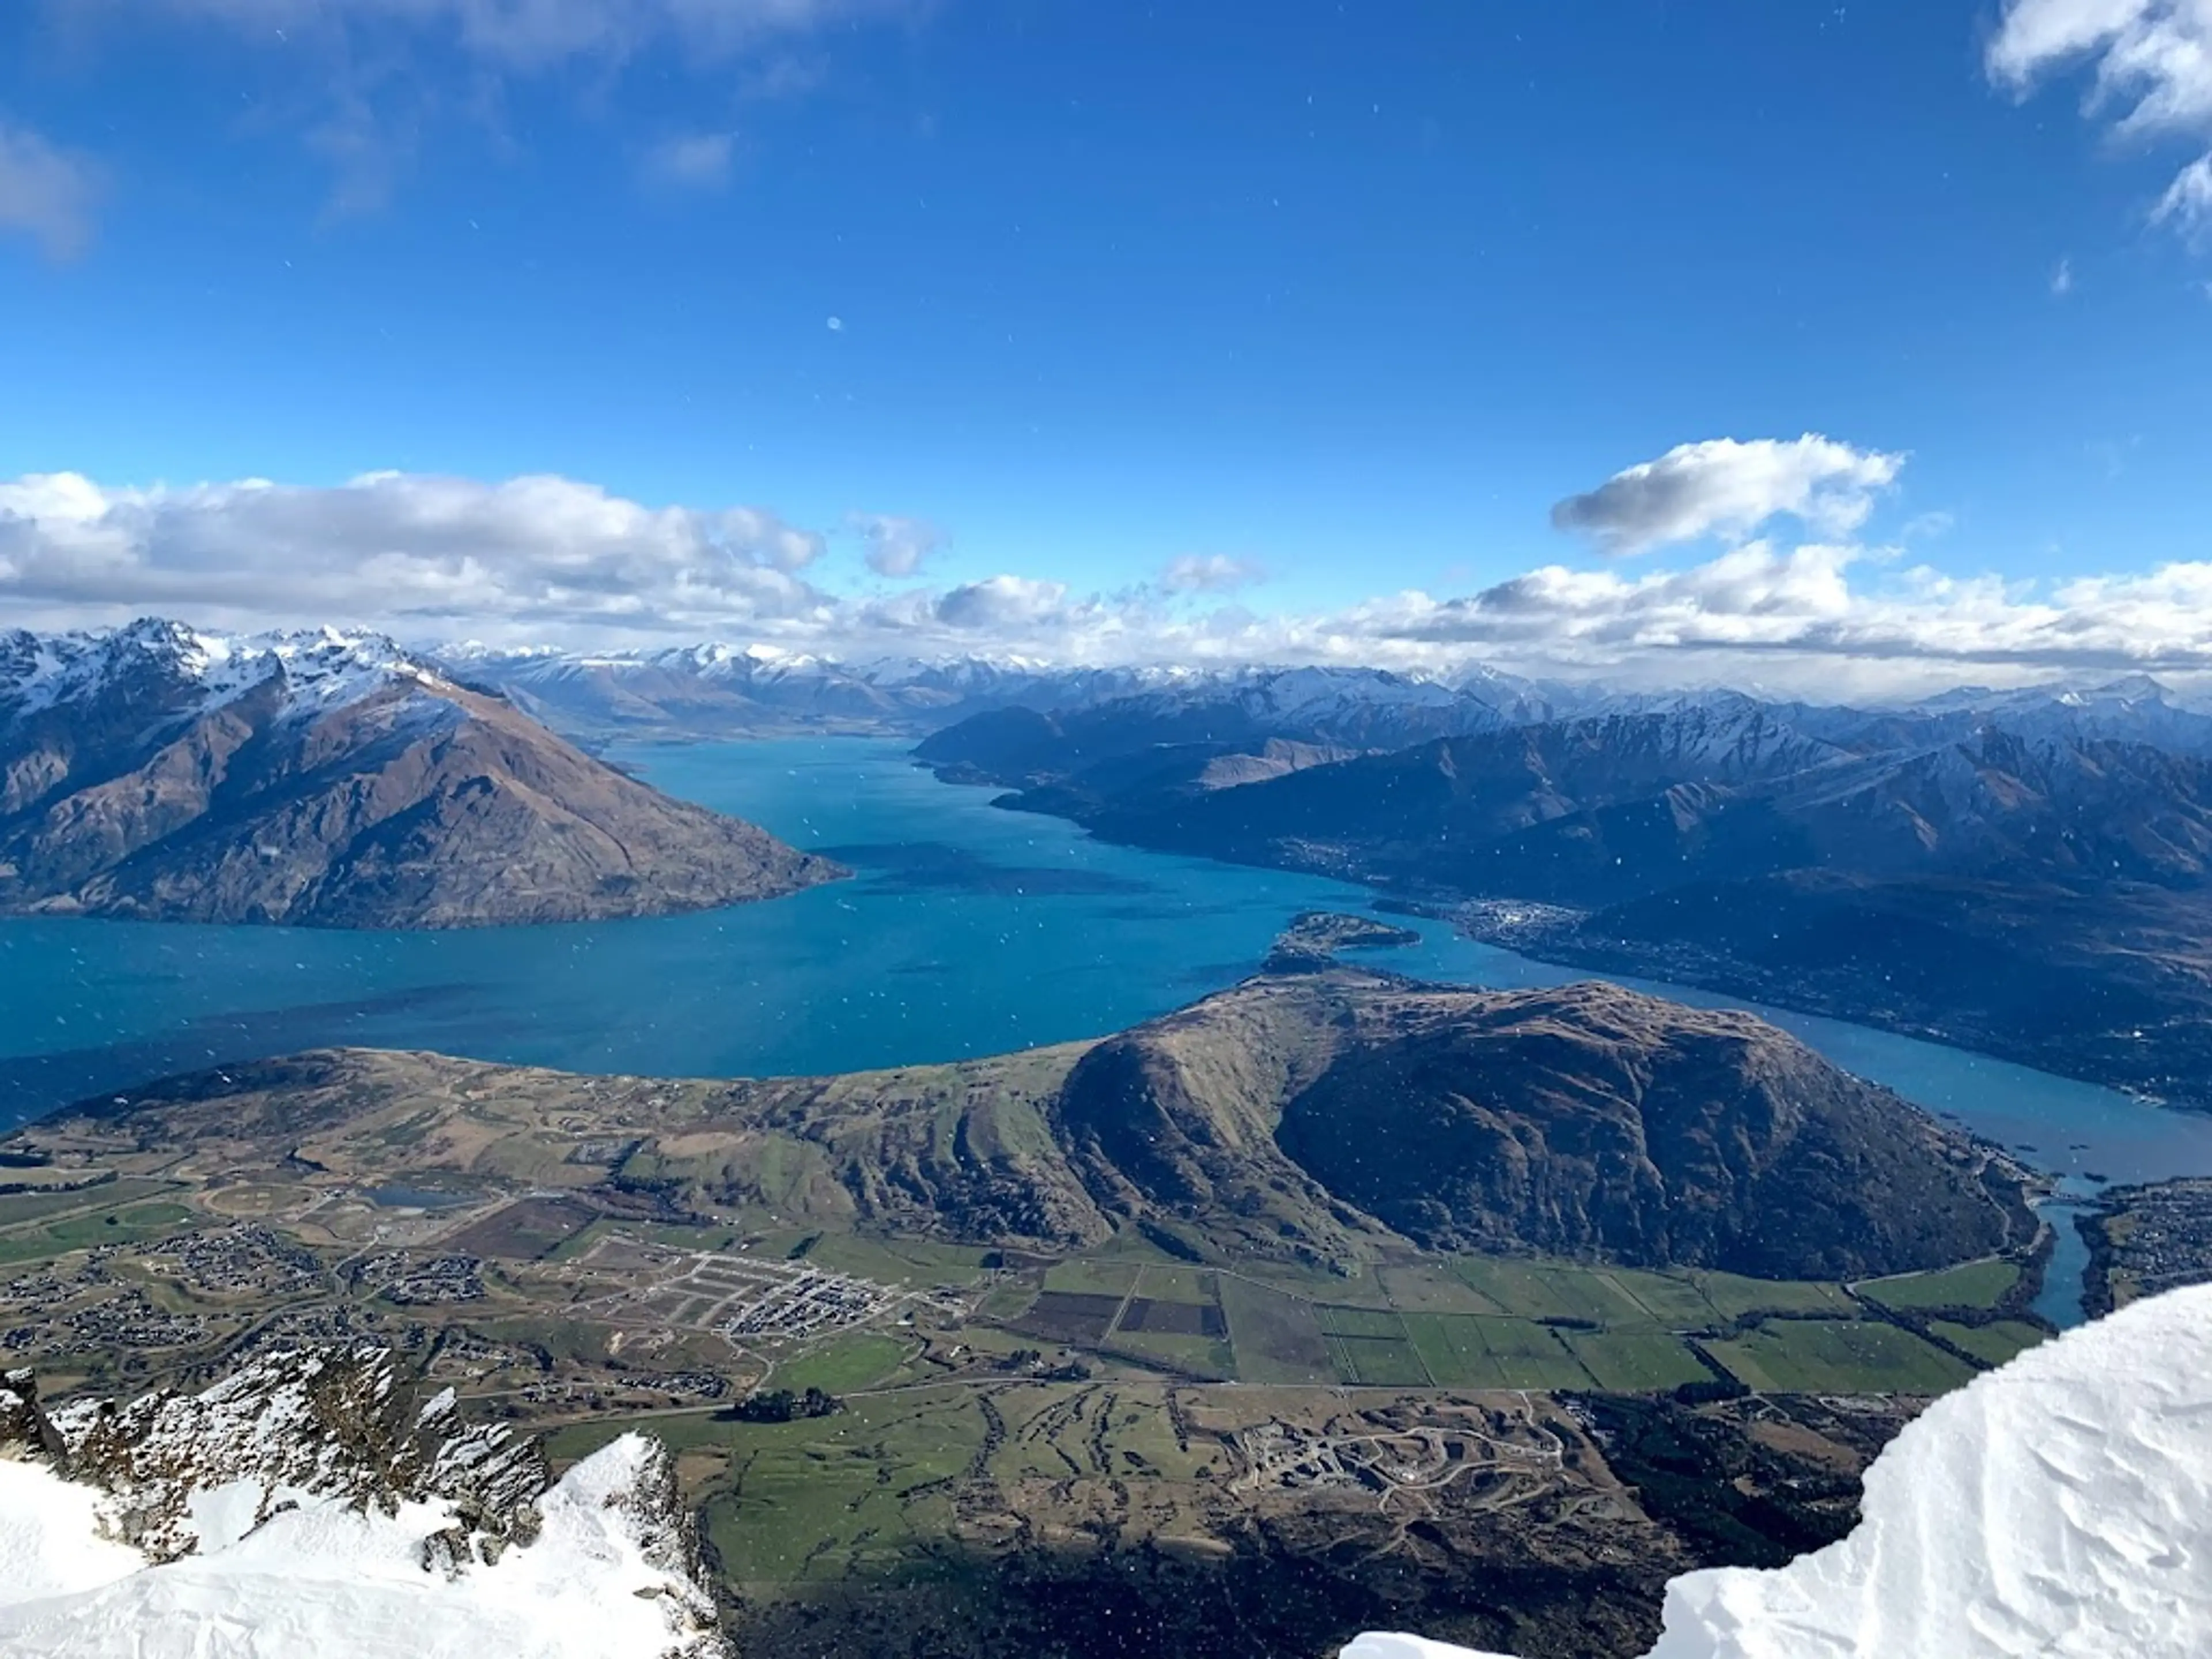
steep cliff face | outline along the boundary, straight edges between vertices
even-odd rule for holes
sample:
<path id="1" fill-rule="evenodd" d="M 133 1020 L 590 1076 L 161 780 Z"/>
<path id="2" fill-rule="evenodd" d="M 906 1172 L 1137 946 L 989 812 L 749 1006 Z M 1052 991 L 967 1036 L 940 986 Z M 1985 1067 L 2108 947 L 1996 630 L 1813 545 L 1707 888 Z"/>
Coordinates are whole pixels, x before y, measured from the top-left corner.
<path id="1" fill-rule="evenodd" d="M 283 1352 L 262 1358 L 208 1392 L 42 1407 L 28 1372 L 0 1378 L 0 1650 L 63 1658 L 125 1652 L 160 1659 L 300 1652 L 335 1659 L 501 1652 L 563 1659 L 729 1659 L 666 1452 L 637 1436 L 626 1437 L 550 1484 L 537 1443 L 461 1423 L 450 1391 L 420 1404 L 399 1384 L 387 1353 L 369 1348 Z"/>
<path id="2" fill-rule="evenodd" d="M 374 636 L 325 635 L 228 641 L 149 622 L 105 636 L 15 637 L 0 655 L 0 907 L 173 920 L 369 927 L 463 926 L 653 915 L 779 896 L 842 873 L 750 824 L 667 798 L 586 757 L 501 699 L 471 690 Z"/>
<path id="3" fill-rule="evenodd" d="M 1430 1248 L 1492 1249 L 1517 1246 L 1639 1264 L 1710 1267 L 1763 1277 L 1845 1278 L 1929 1267 L 2027 1240 L 2029 1226 L 1985 1155 L 1892 1094 L 1844 1074 L 1787 1035 L 1745 1014 L 1692 1010 L 1603 985 L 1503 997 L 1358 1044 L 1285 1104 L 1277 1139 L 1291 1158 L 1335 1194 Z"/>

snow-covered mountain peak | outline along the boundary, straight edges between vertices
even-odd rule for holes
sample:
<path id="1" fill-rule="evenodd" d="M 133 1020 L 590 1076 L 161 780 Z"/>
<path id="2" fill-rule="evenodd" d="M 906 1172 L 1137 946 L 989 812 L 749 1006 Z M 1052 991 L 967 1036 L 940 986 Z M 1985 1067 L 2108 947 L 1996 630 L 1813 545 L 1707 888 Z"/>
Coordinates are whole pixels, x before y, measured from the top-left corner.
<path id="1" fill-rule="evenodd" d="M 461 1423 L 450 1391 L 416 1407 L 381 1351 L 366 1348 L 270 1354 L 202 1395 L 163 1393 L 119 1406 L 98 1401 L 42 1411 L 27 1372 L 0 1380 L 0 1651 L 70 1659 L 129 1651 L 145 1659 L 240 1659 L 275 1653 L 314 1653 L 319 1659 L 461 1658 L 492 1653 L 542 1659 L 727 1659 L 668 1454 L 655 1441 L 626 1435 L 549 1485 L 536 1443 Z"/>
<path id="2" fill-rule="evenodd" d="M 1662 1634 L 1647 1659 L 2202 1659 L 2212 1641 L 2212 1413 L 2206 1409 L 2212 1362 L 2212 1286 L 2195 1286 L 2147 1299 L 2027 1352 L 1934 1404 L 1881 1455 L 1865 1476 L 1862 1522 L 1844 1540 L 1776 1570 L 1724 1569 L 1686 1574 L 1668 1588 Z M 1496 1659 L 1408 1636 L 1364 1636 L 1344 1650 L 1344 1659 Z"/>
<path id="3" fill-rule="evenodd" d="M 281 703 L 278 719 L 309 718 L 395 685 L 449 692 L 454 686 L 441 671 L 380 633 L 329 629 L 234 635 L 200 629 L 166 618 L 144 618 L 117 629 L 40 635 L 23 631 L 0 637 L 0 704 L 21 714 L 118 696 L 163 702 L 168 713 L 204 714 L 277 680 Z"/>

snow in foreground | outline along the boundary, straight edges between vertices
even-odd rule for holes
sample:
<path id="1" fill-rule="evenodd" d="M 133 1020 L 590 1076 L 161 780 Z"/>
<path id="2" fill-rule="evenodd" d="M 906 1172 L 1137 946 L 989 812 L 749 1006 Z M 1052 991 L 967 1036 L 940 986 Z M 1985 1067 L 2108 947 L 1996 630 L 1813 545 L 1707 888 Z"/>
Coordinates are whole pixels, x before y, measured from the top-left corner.
<path id="1" fill-rule="evenodd" d="M 1935 1404 L 1881 1455 L 1866 1474 L 1863 1521 L 1847 1539 L 1777 1570 L 1726 1569 L 1685 1574 L 1668 1588 L 1663 1633 L 1647 1659 L 2199 1659 L 2212 1652 L 2212 1285 L 2177 1291 L 2140 1303 L 2027 1353 Z M 1407 1636 L 1364 1635 L 1343 1650 L 1343 1659 L 1497 1659 Z"/>
<path id="2" fill-rule="evenodd" d="M 416 1410 L 397 1387 L 386 1354 L 365 1350 L 270 1355 L 203 1395 L 156 1394 L 120 1407 L 94 1401 L 44 1410 L 27 1372 L 0 1376 L 0 1659 L 726 1659 L 664 1447 L 635 1433 L 621 1437 L 547 1486 L 536 1444 L 460 1420 L 449 1391 Z"/>
<path id="3" fill-rule="evenodd" d="M 576 1466 L 540 1499 L 544 1529 L 533 1543 L 450 1576 L 422 1565 L 422 1540 L 451 1522 L 439 1504 L 404 1504 L 393 1516 L 324 1500 L 280 1512 L 236 1539 L 160 1566 L 92 1533 L 92 1495 L 36 1463 L 0 1462 L 0 1655 L 82 1659 L 129 1654 L 138 1659 L 384 1659 L 385 1656 L 444 1659 L 658 1659 L 678 1642 L 664 1611 L 669 1574 L 645 1559 L 621 1499 L 655 1449 L 633 1434 Z M 223 1489 L 202 1496 L 198 1513 L 214 1518 L 240 1497 L 248 1519 L 259 1493 Z"/>

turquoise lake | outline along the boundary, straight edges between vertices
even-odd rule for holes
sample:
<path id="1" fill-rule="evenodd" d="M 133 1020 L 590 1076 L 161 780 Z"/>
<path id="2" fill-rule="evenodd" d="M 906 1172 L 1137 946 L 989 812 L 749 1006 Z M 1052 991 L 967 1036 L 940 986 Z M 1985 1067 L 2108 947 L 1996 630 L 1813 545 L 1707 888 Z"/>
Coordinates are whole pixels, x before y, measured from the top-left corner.
<path id="1" fill-rule="evenodd" d="M 626 749 L 610 756 L 666 791 L 752 818 L 795 844 L 838 855 L 858 877 L 774 902 L 651 921 L 440 933 L 368 933 L 38 919 L 0 920 L 0 1125 L 181 1070 L 331 1043 L 422 1048 L 572 1069 L 694 1076 L 814 1073 L 957 1058 L 1104 1033 L 1169 1009 L 1251 973 L 1286 920 L 1305 908 L 1368 908 L 1371 895 L 1337 882 L 1109 847 L 1062 822 L 994 809 L 991 792 L 945 786 L 910 763 L 903 743 L 828 739 Z M 2010 1146 L 2081 1192 L 2091 1173 L 2118 1182 L 2212 1172 L 2212 1119 L 2160 1110 L 2110 1091 L 1842 1022 L 1760 1009 L 1838 1062 Z M 1424 977 L 1503 987 L 1556 984 L 1583 975 L 1463 939 L 1442 924 L 1417 922 L 1421 945 L 1375 955 L 1378 964 Z M 2070 1322 L 2079 1254 L 2063 1223 L 2063 1258 L 2044 1310 Z M 1757 1006 L 1697 990 L 1628 981 L 1697 1005 Z"/>

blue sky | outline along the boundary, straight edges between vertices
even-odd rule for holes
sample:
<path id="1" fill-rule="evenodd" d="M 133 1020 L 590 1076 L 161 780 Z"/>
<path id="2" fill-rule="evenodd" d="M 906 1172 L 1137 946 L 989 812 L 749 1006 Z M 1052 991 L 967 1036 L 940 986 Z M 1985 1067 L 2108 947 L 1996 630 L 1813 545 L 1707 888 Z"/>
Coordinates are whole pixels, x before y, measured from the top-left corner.
<path id="1" fill-rule="evenodd" d="M 579 576 L 574 520 L 547 528 L 576 579 L 515 625 L 550 635 L 943 635 L 945 594 L 999 577 L 1003 644 L 1092 653 L 1192 647 L 1357 655 L 1374 606 L 1411 590 L 1441 605 L 1556 566 L 1584 609 L 1759 547 L 1836 546 L 1848 603 L 1927 608 L 1945 581 L 1975 582 L 2002 636 L 1973 667 L 2069 665 L 2017 611 L 2083 580 L 2166 582 L 2130 604 L 2185 607 L 2212 489 L 2212 176 L 2192 198 L 2185 169 L 2212 143 L 2212 69 L 2129 76 L 2134 47 L 2212 43 L 2203 0 L 1896 0 L 1849 7 L 1743 0 L 1093 4 L 1021 0 L 35 0 L 0 11 L 0 474 L 19 552 L 0 535 L 0 614 L 70 621 L 148 606 L 252 611 L 236 588 L 194 586 L 229 534 L 284 562 L 456 556 L 403 545 L 421 514 L 362 504 L 317 494 L 372 471 L 478 482 L 553 474 L 650 513 L 755 508 L 819 539 L 787 557 L 680 525 L 642 588 L 690 556 L 757 568 L 721 606 L 590 608 L 640 565 L 627 541 Z M 1684 444 L 1811 434 L 1896 464 L 1811 522 L 1752 482 L 1744 507 L 1623 556 L 1553 525 L 1553 506 Z M 464 581 L 411 619 L 418 632 L 514 623 L 501 584 Z M 300 491 L 275 526 L 175 492 L 252 477 Z M 897 514 L 896 570 L 871 572 L 855 514 Z M 2212 638 L 2212 623 L 2176 613 L 2156 635 L 2167 667 Z M 1376 659 L 1419 656 L 1448 630 L 1425 624 L 1377 634 Z M 364 592 L 337 579 L 268 605 L 299 612 Z M 84 474 L 98 500 L 58 510 L 49 474 Z M 1528 644 L 1488 628 L 1449 644 L 1508 656 Z M 495 501 L 493 539 L 531 536 Z"/>

